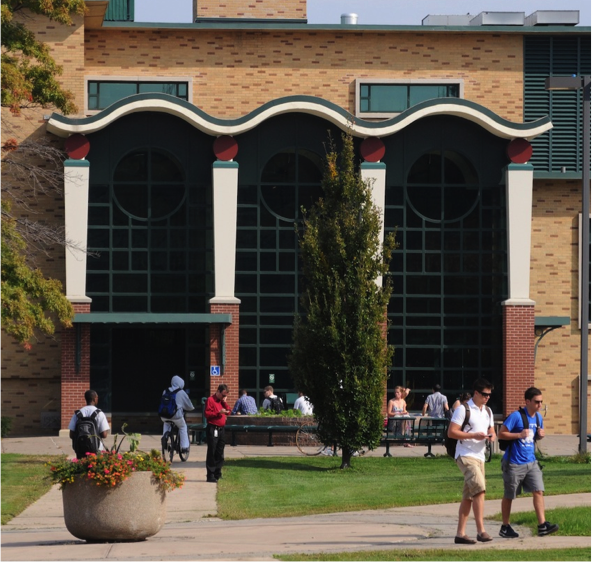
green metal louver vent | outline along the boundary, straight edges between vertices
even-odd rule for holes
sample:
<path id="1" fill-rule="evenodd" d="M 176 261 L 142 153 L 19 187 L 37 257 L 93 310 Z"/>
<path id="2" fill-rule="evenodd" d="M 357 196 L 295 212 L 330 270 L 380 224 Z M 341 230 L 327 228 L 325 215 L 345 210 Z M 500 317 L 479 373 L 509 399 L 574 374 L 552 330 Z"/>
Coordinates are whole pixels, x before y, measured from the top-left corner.
<path id="1" fill-rule="evenodd" d="M 110 0 L 105 17 L 105 21 L 134 21 L 134 0 Z"/>
<path id="2" fill-rule="evenodd" d="M 534 165 L 536 177 L 552 177 L 559 174 L 567 178 L 581 177 L 582 165 L 582 91 L 560 91 L 550 92 L 545 90 L 545 77 L 553 76 L 590 75 L 590 36 L 567 37 L 563 36 L 529 37 L 524 39 L 524 120 L 529 121 L 547 115 L 552 119 L 553 129 L 532 141 L 534 152 L 530 163 Z"/>

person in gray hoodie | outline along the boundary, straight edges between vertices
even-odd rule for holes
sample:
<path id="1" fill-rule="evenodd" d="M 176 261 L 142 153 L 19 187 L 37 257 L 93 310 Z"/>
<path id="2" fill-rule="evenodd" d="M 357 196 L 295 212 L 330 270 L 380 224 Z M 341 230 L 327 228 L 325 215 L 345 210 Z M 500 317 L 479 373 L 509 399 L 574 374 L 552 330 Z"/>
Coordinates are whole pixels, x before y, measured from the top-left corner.
<path id="1" fill-rule="evenodd" d="M 171 385 L 167 390 L 171 392 L 176 392 L 176 396 L 175 400 L 177 405 L 177 410 L 171 418 L 160 418 L 163 422 L 163 436 L 172 429 L 172 424 L 175 424 L 179 429 L 181 450 L 188 451 L 189 447 L 189 440 L 187 426 L 184 416 L 184 411 L 192 411 L 194 407 L 186 392 L 183 389 L 185 384 L 183 379 L 177 375 L 172 376 Z"/>

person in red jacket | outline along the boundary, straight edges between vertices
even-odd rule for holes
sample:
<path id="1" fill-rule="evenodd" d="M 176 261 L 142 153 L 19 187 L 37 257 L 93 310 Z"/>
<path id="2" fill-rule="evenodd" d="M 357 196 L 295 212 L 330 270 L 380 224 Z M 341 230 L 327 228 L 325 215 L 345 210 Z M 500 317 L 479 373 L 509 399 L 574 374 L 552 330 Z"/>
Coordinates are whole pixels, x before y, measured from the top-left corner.
<path id="1" fill-rule="evenodd" d="M 228 392 L 228 387 L 224 384 L 220 384 L 216 392 L 206 400 L 204 412 L 207 422 L 206 432 L 207 452 L 206 460 L 207 482 L 216 483 L 222 476 L 221 472 L 224 462 L 224 453 L 225 443 L 224 428 L 227 416 L 230 412 L 226 399 Z"/>

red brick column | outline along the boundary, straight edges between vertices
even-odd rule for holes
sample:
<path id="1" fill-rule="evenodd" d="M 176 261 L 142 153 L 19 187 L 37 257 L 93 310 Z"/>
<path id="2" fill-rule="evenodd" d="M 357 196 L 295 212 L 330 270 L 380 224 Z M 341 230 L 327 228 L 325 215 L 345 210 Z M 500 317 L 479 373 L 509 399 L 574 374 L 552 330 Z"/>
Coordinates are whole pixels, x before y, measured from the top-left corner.
<path id="1" fill-rule="evenodd" d="M 90 387 L 90 324 L 81 324 L 70 328 L 63 329 L 61 335 L 61 429 L 67 429 L 69 423 L 74 411 L 85 405 L 84 394 Z M 81 332 L 80 365 L 78 373 L 76 371 L 76 340 L 77 329 Z M 73 303 L 74 311 L 78 313 L 90 313 L 90 303 L 86 304 Z"/>
<path id="2" fill-rule="evenodd" d="M 239 304 L 212 304 L 210 306 L 210 313 L 215 314 L 232 314 L 232 323 L 225 326 L 225 338 L 226 360 L 223 374 L 220 376 L 210 376 L 210 388 L 211 394 L 215 392 L 219 384 L 226 384 L 229 389 L 229 398 L 228 403 L 231 408 L 238 398 L 239 384 Z M 222 326 L 218 324 L 212 324 L 210 327 L 210 365 L 222 365 L 221 344 L 221 338 Z"/>
<path id="3" fill-rule="evenodd" d="M 503 401 L 504 415 L 506 416 L 523 403 L 524 391 L 529 387 L 534 385 L 534 306 L 524 305 L 505 305 L 503 309 L 503 343 L 504 347 L 503 378 Z"/>

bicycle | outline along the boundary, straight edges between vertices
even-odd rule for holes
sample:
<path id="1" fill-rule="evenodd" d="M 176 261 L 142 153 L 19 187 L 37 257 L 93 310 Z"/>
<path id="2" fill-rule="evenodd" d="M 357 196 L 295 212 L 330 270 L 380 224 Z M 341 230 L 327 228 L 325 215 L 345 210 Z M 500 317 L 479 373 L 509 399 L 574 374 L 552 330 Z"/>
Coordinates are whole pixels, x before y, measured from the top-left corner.
<path id="1" fill-rule="evenodd" d="M 175 453 L 176 452 L 182 462 L 186 462 L 189 457 L 189 448 L 184 452 L 181 448 L 180 443 L 181 443 L 180 439 L 179 428 L 172 422 L 172 429 L 166 432 L 161 439 L 162 449 L 162 456 L 165 461 L 168 453 L 170 461 L 172 464 Z"/>
<path id="2" fill-rule="evenodd" d="M 328 448 L 332 448 L 332 456 L 339 456 L 338 453 L 341 447 L 334 443 L 333 447 L 325 445 L 318 435 L 318 427 L 308 422 L 303 422 L 300 426 L 296 434 L 296 445 L 299 451 L 306 456 L 317 456 L 319 455 Z M 355 456 L 363 456 L 368 450 L 365 448 L 359 450 Z"/>

